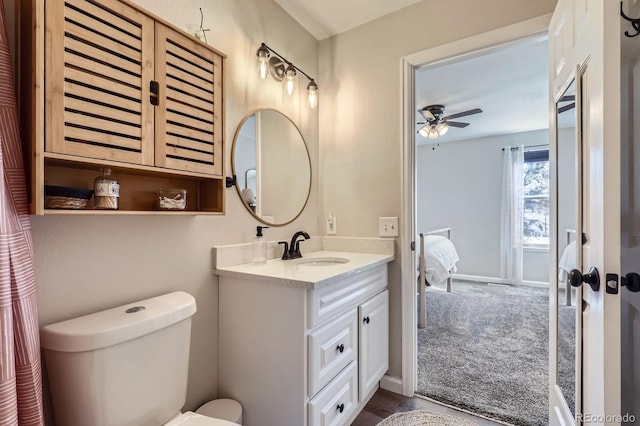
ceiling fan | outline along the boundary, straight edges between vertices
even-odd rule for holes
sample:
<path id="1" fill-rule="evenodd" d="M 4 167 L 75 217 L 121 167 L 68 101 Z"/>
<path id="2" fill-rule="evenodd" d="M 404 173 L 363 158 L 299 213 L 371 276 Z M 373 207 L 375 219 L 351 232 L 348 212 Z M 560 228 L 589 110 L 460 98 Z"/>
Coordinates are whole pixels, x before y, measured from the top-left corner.
<path id="1" fill-rule="evenodd" d="M 445 106 L 437 104 L 427 106 L 419 110 L 422 115 L 427 121 L 419 123 L 425 125 L 418 130 L 419 134 L 430 139 L 434 139 L 447 133 L 449 127 L 455 127 L 462 128 L 467 127 L 469 123 L 458 122 L 449 120 L 463 117 L 484 112 L 479 108 L 472 109 L 466 111 L 445 116 L 444 115 Z"/>

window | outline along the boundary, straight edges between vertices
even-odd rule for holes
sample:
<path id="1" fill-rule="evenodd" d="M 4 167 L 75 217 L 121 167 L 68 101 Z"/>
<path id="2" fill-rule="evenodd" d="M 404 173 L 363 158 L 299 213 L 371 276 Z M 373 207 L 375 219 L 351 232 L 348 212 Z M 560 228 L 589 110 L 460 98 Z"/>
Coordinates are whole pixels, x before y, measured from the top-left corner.
<path id="1" fill-rule="evenodd" d="M 549 243 L 549 220 L 550 216 L 549 201 L 549 152 L 547 148 L 543 150 L 527 151 L 524 154 L 524 187 L 523 232 L 523 242 L 525 246 L 534 247 L 548 247 Z"/>

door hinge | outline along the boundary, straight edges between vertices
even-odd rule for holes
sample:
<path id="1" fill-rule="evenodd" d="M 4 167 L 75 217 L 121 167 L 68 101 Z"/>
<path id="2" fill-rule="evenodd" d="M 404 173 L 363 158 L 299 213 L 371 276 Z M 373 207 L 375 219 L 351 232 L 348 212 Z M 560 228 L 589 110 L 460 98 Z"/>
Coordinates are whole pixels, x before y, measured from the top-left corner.
<path id="1" fill-rule="evenodd" d="M 415 251 L 415 241 L 412 241 L 410 245 L 410 247 L 411 251 Z"/>

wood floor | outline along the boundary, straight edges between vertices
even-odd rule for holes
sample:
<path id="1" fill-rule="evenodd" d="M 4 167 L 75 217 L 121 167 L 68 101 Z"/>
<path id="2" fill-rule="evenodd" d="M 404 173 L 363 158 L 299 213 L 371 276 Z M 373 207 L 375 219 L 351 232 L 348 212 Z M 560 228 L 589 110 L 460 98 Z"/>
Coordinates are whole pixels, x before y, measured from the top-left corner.
<path id="1" fill-rule="evenodd" d="M 394 413 L 415 410 L 424 410 L 451 415 L 473 421 L 480 426 L 487 426 L 502 425 L 502 423 L 497 423 L 440 405 L 425 399 L 416 397 L 406 397 L 381 389 L 380 388 L 350 426 L 376 426 L 380 421 Z"/>

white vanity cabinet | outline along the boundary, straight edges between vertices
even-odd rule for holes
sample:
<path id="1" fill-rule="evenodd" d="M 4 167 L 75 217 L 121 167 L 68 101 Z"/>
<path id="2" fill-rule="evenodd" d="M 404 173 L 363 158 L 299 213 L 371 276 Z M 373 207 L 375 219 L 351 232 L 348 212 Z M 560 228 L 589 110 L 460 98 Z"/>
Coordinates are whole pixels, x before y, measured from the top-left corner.
<path id="1" fill-rule="evenodd" d="M 360 411 L 377 388 L 379 381 L 388 368 L 388 347 L 389 315 L 387 280 L 387 262 L 351 272 L 327 284 L 309 285 L 243 275 L 221 274 L 219 280 L 219 396 L 239 400 L 244 407 L 243 422 L 244 426 L 329 426 L 348 425 Z"/>

